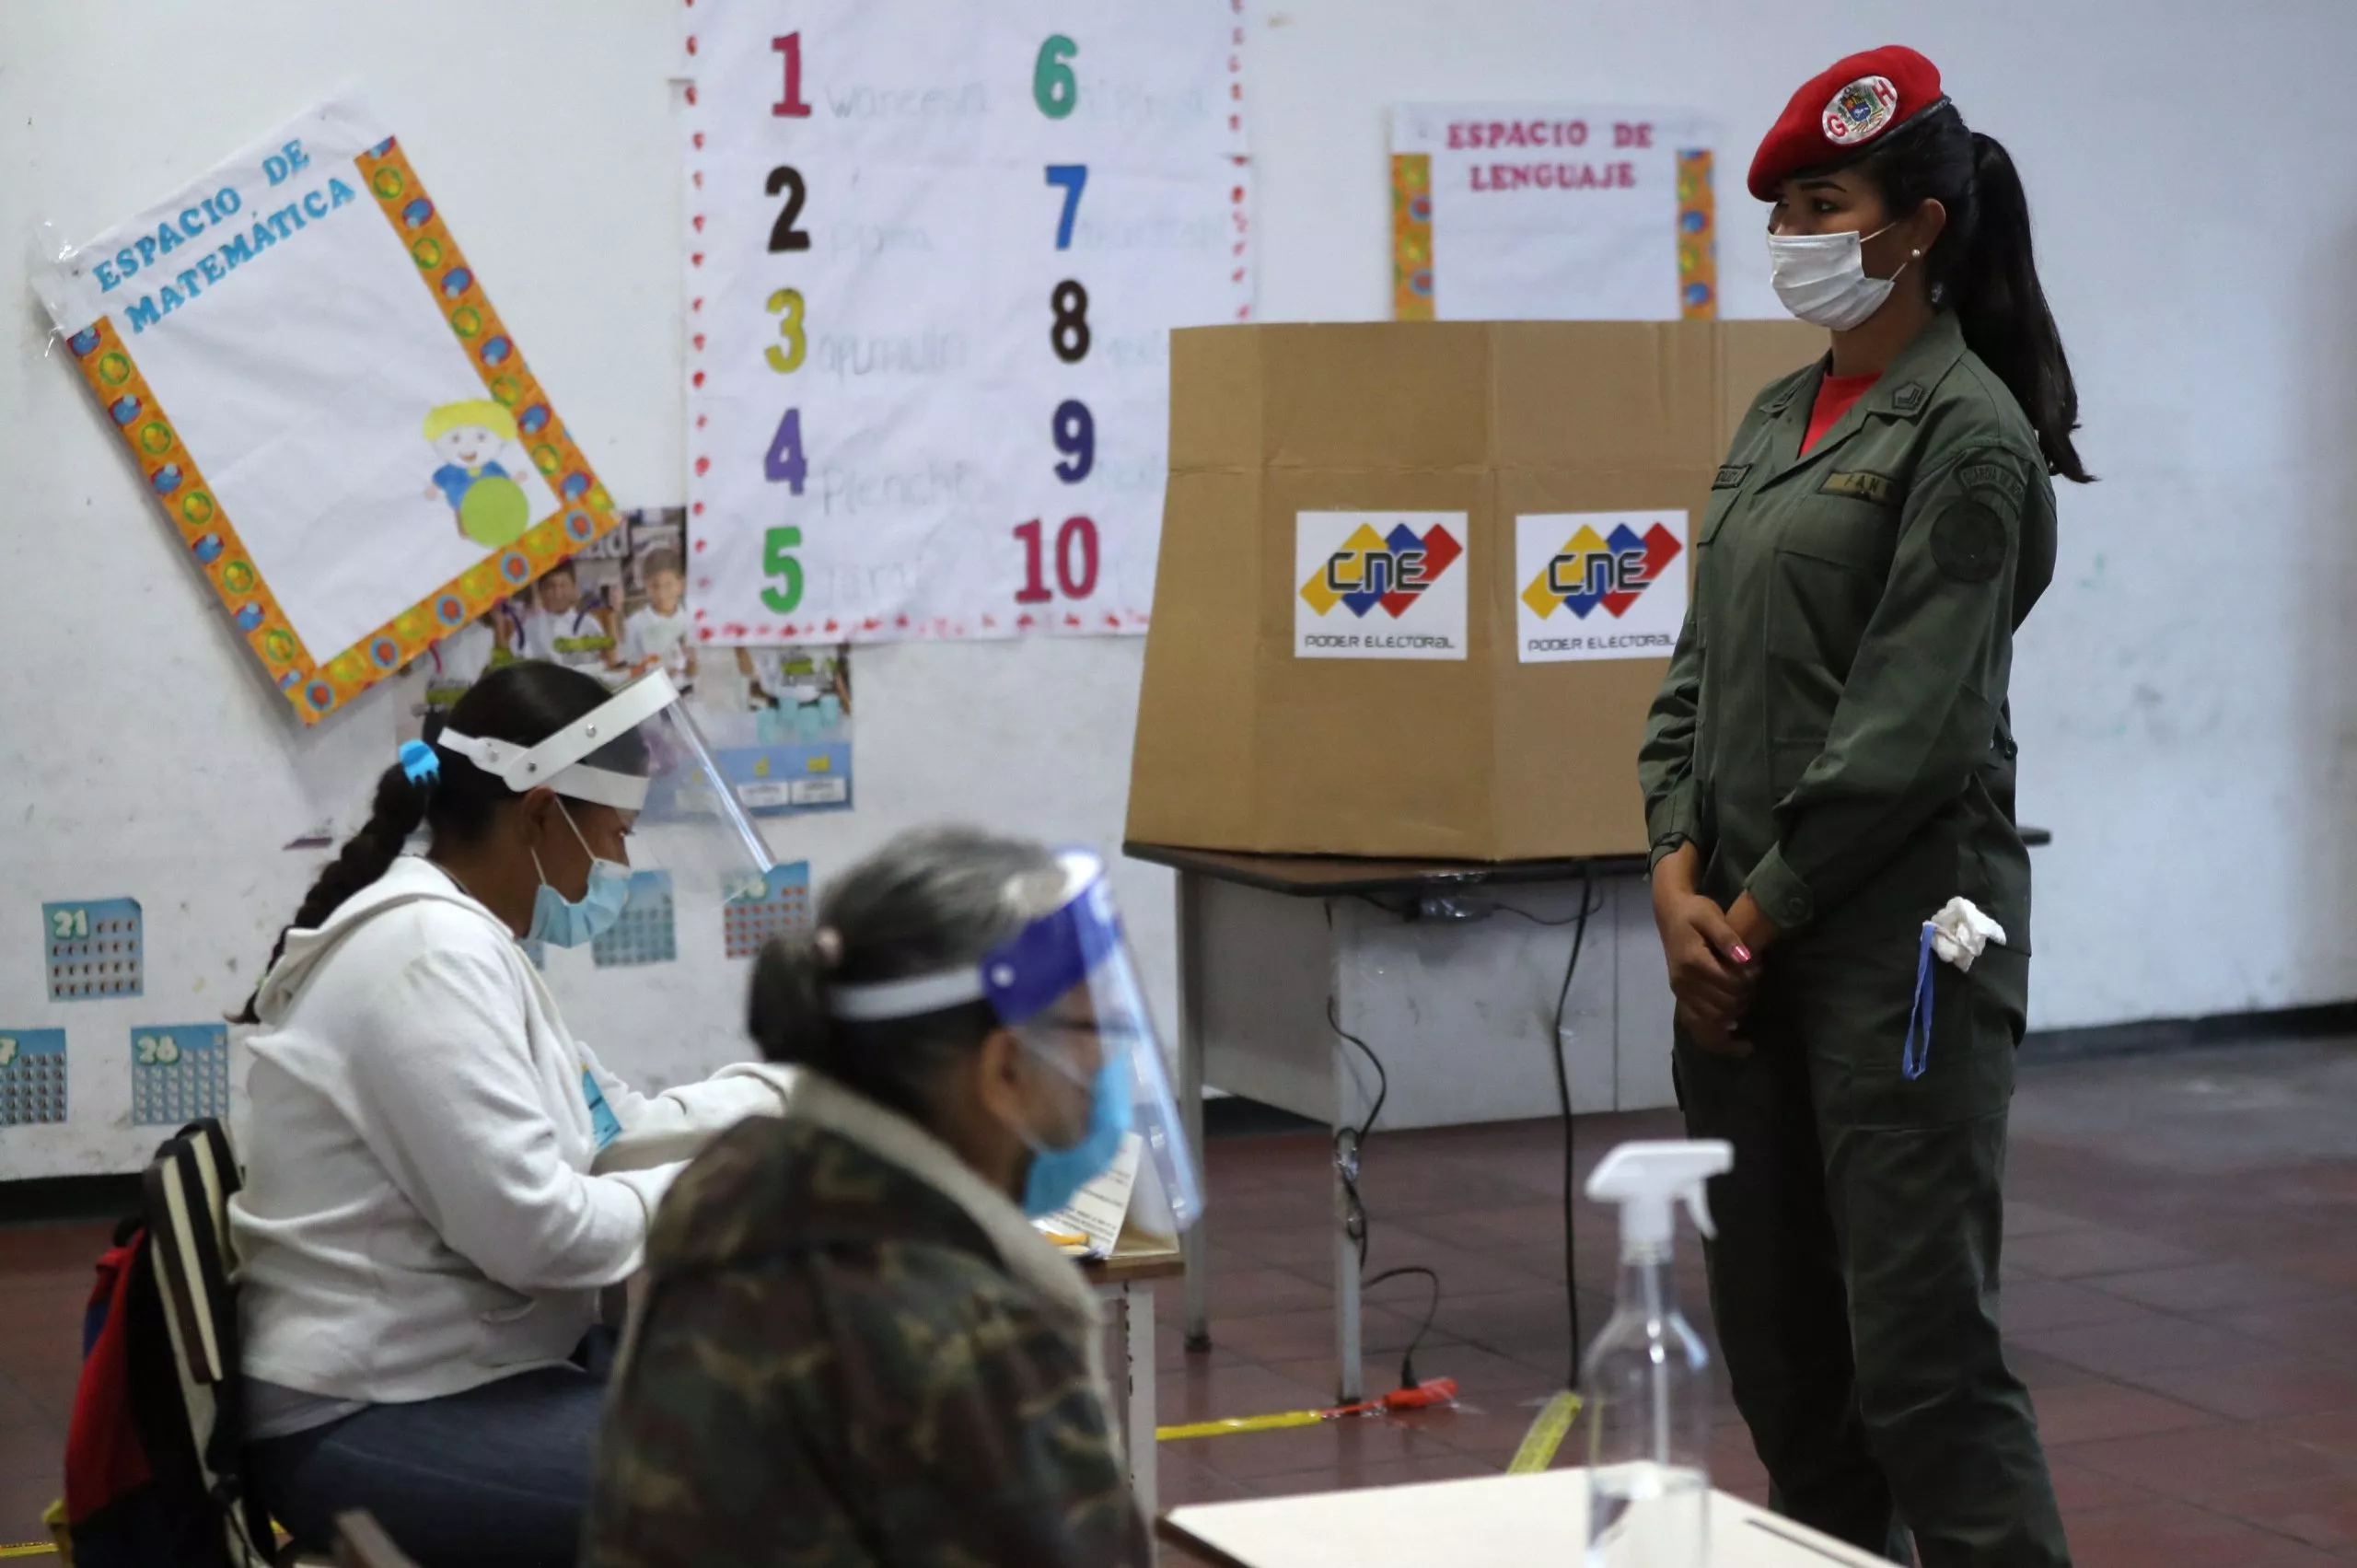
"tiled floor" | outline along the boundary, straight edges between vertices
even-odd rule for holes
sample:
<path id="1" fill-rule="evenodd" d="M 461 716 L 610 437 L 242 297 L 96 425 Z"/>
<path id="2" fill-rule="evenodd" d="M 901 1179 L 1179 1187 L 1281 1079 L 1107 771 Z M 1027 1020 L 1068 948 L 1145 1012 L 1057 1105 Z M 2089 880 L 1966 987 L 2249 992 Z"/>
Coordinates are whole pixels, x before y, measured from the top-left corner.
<path id="1" fill-rule="evenodd" d="M 2025 1069 L 2015 1109 L 2003 1312 L 2016 1367 L 2034 1389 L 2077 1561 L 2085 1568 L 2272 1568 L 2357 1562 L 2357 1045 L 2298 1044 Z M 1550 1122 L 1373 1138 L 1363 1188 L 1375 1220 L 1369 1272 L 1410 1262 L 1438 1269 L 1446 1293 L 1417 1371 L 1459 1381 L 1458 1407 L 1418 1415 L 1166 1444 L 1159 1458 L 1164 1504 L 1480 1474 L 1501 1469 L 1565 1366 L 1558 1133 Z M 1326 1142 L 1315 1133 L 1218 1139 L 1210 1153 L 1215 1349 L 1190 1358 L 1179 1343 L 1176 1286 L 1162 1300 L 1162 1419 L 1167 1423 L 1318 1406 L 1332 1393 Z M 74 1328 L 102 1226 L 0 1229 L 0 1543 L 34 1539 L 51 1496 L 73 1375 Z M 1411 1277 L 1378 1288 L 1367 1305 L 1368 1388 L 1391 1387 L 1400 1349 L 1424 1311 L 1425 1283 Z M 1611 1217 L 1583 1205 L 1577 1277 L 1585 1328 L 1600 1324 L 1612 1278 Z M 1717 1483 L 1758 1499 L 1764 1484 L 1742 1426 L 1723 1410 L 1713 1455 Z M 1583 1166 L 1620 1138 L 1673 1133 L 1673 1118 L 1583 1118 L 1578 1132 Z M 1687 1307 L 1709 1331 L 1691 1242 L 1680 1256 Z"/>

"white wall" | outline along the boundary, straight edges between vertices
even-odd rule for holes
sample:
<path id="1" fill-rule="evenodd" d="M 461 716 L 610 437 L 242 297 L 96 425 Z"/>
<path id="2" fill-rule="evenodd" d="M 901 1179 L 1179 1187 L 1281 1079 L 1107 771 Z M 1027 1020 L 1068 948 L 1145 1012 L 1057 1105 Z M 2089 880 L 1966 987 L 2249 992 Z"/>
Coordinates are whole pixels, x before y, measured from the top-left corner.
<path id="1" fill-rule="evenodd" d="M 24 278 L 35 223 L 78 241 L 138 210 L 340 85 L 355 80 L 385 108 L 509 325 L 611 492 L 625 505 L 681 499 L 680 185 L 668 63 L 678 57 L 676 7 L 666 0 L 414 0 L 399 7 L 292 0 L 195 7 L 146 0 L 0 6 L 0 296 L 11 300 L 0 398 L 11 661 L 0 682 L 0 1028 L 67 1027 L 74 1118 L 64 1127 L 0 1129 L 0 1177 L 136 1167 L 159 1133 L 123 1123 L 132 1026 L 215 1019 L 240 1001 L 321 857 L 280 848 L 322 817 L 353 827 L 394 749 L 391 692 L 377 692 L 311 732 L 263 682 L 71 370 L 46 351 L 46 324 Z M 823 877 L 899 828 L 949 816 L 1110 848 L 1119 843 L 1142 643 L 1091 641 L 862 649 L 855 657 L 857 811 L 774 825 L 772 842 Z M 744 964 L 594 971 L 584 956 L 560 955 L 552 974 L 577 1024 L 614 1065 L 639 1080 L 674 1081 L 739 1051 Z M 121 895 L 141 899 L 147 923 L 147 993 L 137 1000 L 48 1005 L 36 925 L 41 900 Z M 1121 890 L 1167 1018 L 1172 998 L 1167 877 L 1131 866 Z"/>
<path id="2" fill-rule="evenodd" d="M 1410 98 L 1695 103 L 1729 128 L 1721 163 L 1722 273 L 1729 314 L 1774 314 L 1739 177 L 1759 137 L 1797 85 L 1847 52 L 1905 41 L 1934 58 L 1969 122 L 2004 141 L 2026 173 L 2047 286 L 2084 394 L 2083 454 L 2104 482 L 2061 496 L 2061 552 L 2054 586 L 2021 635 L 2014 684 L 2023 818 L 2052 828 L 2056 844 L 2038 853 L 2033 1023 L 2052 1028 L 2357 997 L 2357 293 L 2348 284 L 2357 246 L 2357 100 L 2327 86 L 2357 59 L 2357 6 L 2328 0 L 1264 0 L 1252 6 L 1250 84 L 1262 318 L 1377 318 L 1388 311 L 1387 203 L 1381 106 Z"/>
<path id="3" fill-rule="evenodd" d="M 1969 6 L 1915 0 L 1250 0 L 1248 10 L 1261 316 L 1273 319 L 1379 318 L 1388 296 L 1384 106 L 1404 99 L 1548 98 L 1699 104 L 1727 125 L 1723 270 L 1731 311 L 1771 313 L 1736 180 L 1751 144 L 1793 86 L 1841 52 L 1898 37 L 1938 58 L 1970 120 L 2007 140 L 2027 173 L 2053 300 L 2080 370 L 2097 487 L 2066 495 L 2057 585 L 2024 634 L 2016 691 L 2026 814 L 2059 834 L 2039 858 L 2038 1022 L 2056 1026 L 2357 996 L 2357 836 L 2345 824 L 2357 703 L 2339 676 L 2357 648 L 2348 490 L 2357 450 L 2357 306 L 2342 281 L 2357 235 L 2357 104 L 2330 87 L 2357 52 L 2357 14 L 2338 0 L 1982 0 Z M 386 106 L 535 366 L 624 504 L 662 504 L 681 494 L 677 168 L 665 65 L 676 53 L 669 0 L 412 0 L 399 7 L 286 0 L 194 8 L 149 0 L 0 6 L 0 293 L 16 299 L 0 389 L 13 660 L 0 689 L 0 1026 L 69 1025 L 81 1127 L 0 1131 L 0 1176 L 124 1167 L 151 1139 L 89 1118 L 121 1100 L 129 1026 L 203 1019 L 240 996 L 314 863 L 278 847 L 322 815 L 350 821 L 393 746 L 384 701 L 302 733 L 262 684 L 70 372 L 46 352 L 18 239 L 40 219 L 86 238 L 342 83 L 357 78 Z M 861 650 L 855 814 L 789 826 L 780 842 L 826 873 L 901 825 L 949 814 L 1107 845 L 1119 841 L 1140 645 L 1090 642 Z M 44 1002 L 33 907 L 45 897 L 140 896 L 150 922 L 146 998 L 52 1009 Z M 597 977 L 598 1040 L 624 1065 L 668 1076 L 727 1049 L 739 997 L 716 985 L 691 1021 L 610 974 Z M 1123 892 L 1167 1017 L 1170 930 L 1163 879 L 1135 869 Z"/>

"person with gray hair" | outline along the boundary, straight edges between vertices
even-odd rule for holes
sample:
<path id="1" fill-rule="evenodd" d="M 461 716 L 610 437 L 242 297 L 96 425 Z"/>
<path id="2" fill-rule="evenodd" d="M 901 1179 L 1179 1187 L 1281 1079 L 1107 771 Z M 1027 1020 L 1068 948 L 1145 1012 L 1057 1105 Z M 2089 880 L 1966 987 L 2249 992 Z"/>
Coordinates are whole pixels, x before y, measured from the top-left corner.
<path id="1" fill-rule="evenodd" d="M 1182 1225 L 1200 1208 L 1190 1156 L 1177 1137 L 1162 1066 L 1097 858 L 969 830 L 936 830 L 905 835 L 842 876 L 823 896 L 816 930 L 772 941 L 755 968 L 749 1028 L 767 1058 L 792 1069 L 785 1116 L 751 1118 L 717 1137 L 678 1182 L 650 1238 L 647 1299 L 603 1433 L 584 1562 L 592 1568 L 816 1562 L 1004 1564 L 1008 1568 L 1143 1568 L 1153 1557 L 1109 1418 L 1097 1303 L 1079 1271 L 1030 1222 L 1062 1206 L 1136 1132 L 1153 1154 Z"/>

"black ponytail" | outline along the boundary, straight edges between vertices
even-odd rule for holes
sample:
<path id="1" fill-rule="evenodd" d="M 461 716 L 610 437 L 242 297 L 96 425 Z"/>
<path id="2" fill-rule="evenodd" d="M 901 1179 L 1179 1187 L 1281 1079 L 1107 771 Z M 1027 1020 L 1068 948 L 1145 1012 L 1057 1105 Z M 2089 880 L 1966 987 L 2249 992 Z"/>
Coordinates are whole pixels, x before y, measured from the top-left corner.
<path id="1" fill-rule="evenodd" d="M 903 834 L 842 875 L 821 899 L 816 929 L 775 937 L 763 949 L 755 968 L 749 1011 L 749 1029 L 769 1060 L 813 1067 L 846 1086 L 924 1125 L 934 1125 L 936 1082 L 943 1072 L 979 1045 L 998 1025 L 989 1003 L 977 1001 L 912 1018 L 855 1023 L 832 1017 L 828 991 L 834 984 L 877 983 L 974 965 L 1023 923 L 1008 889 L 1023 878 L 1054 871 L 1055 860 L 1042 845 L 970 830 L 937 829 Z"/>
<path id="2" fill-rule="evenodd" d="M 1925 263 L 1935 303 L 1954 308 L 1968 345 L 2008 388 L 2033 425 L 2049 473 L 2082 484 L 2092 481 L 2071 439 L 2080 422 L 2076 386 L 2036 269 L 2030 216 L 2023 185 L 2009 155 L 1994 138 L 1968 130 L 1954 105 L 1942 103 L 1893 132 L 1859 160 L 1859 168 L 1881 191 L 1888 215 L 1903 219 L 1930 198 L 1942 202 L 1948 220 Z"/>
<path id="3" fill-rule="evenodd" d="M 347 900 L 382 877 L 420 827 L 431 827 L 435 844 L 476 842 L 490 827 L 500 807 L 516 797 L 504 783 L 454 752 L 434 746 L 437 771 L 427 779 L 413 782 L 400 763 L 389 768 L 377 782 L 369 818 L 322 872 L 273 946 L 264 974 L 279 961 L 292 931 L 318 929 Z M 448 714 L 447 726 L 460 734 L 530 746 L 590 712 L 612 695 L 601 682 L 581 671 L 539 661 L 519 661 L 491 671 L 471 687 Z M 599 754 L 600 764 L 644 773 L 647 766 L 644 741 L 632 735 L 612 743 Z M 232 1022 L 256 1023 L 260 985 Z M 424 738 L 430 746 L 446 726 L 439 715 L 428 718 Z"/>

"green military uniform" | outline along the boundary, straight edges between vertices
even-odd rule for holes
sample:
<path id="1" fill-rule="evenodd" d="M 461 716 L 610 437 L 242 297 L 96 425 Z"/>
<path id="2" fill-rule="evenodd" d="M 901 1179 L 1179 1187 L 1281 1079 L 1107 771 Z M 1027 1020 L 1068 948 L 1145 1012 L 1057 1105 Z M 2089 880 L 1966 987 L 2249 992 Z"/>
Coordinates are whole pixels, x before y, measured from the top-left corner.
<path id="1" fill-rule="evenodd" d="M 1142 1568 L 1151 1560 L 1144 1527 L 1107 1419 L 1089 1338 L 1098 1330 L 1086 1286 L 1042 1237 L 1029 1237 L 1051 1266 L 1071 1276 L 1069 1292 L 1039 1289 L 1007 1258 L 1027 1247 L 938 1174 L 955 1156 L 908 1122 L 834 1085 L 798 1090 L 788 1118 L 753 1118 L 725 1133 L 676 1183 L 649 1241 L 650 1291 L 641 1325 L 617 1376 L 598 1466 L 584 1561 L 588 1568 Z M 849 1119 L 803 1114 L 811 1098 L 864 1109 Z M 1014 1226 L 1024 1225 L 1010 1201 L 993 1195 Z"/>
<path id="2" fill-rule="evenodd" d="M 1784 935 L 1765 957 L 1740 1061 L 1677 1040 L 1676 1073 L 1690 1133 L 1733 1141 L 1736 1165 L 1710 1194 L 1720 1234 L 1708 1251 L 1713 1310 L 1736 1400 L 1787 1513 L 1871 1551 L 1902 1550 L 1910 1527 L 1927 1567 L 2048 1568 L 2069 1561 L 2028 1397 L 2003 1362 L 1995 1314 L 2006 1114 L 2026 1004 L 2030 870 L 2014 819 L 2014 752 L 2006 702 L 2014 633 L 2050 580 L 2056 542 L 2052 491 L 2035 436 L 2015 401 L 1942 312 L 1806 456 L 1799 451 L 1823 372 L 1815 365 L 1767 387 L 1738 430 L 1701 524 L 1693 605 L 1651 717 L 1641 762 L 1655 859 L 1690 841 L 1703 857 L 1700 889 L 1727 907 L 1746 889 Z M 1923 923 L 1959 893 L 1995 917 L 2007 935 L 1966 974 L 1934 962 L 1928 1066 L 1914 1079 L 1902 1072 Z"/>

